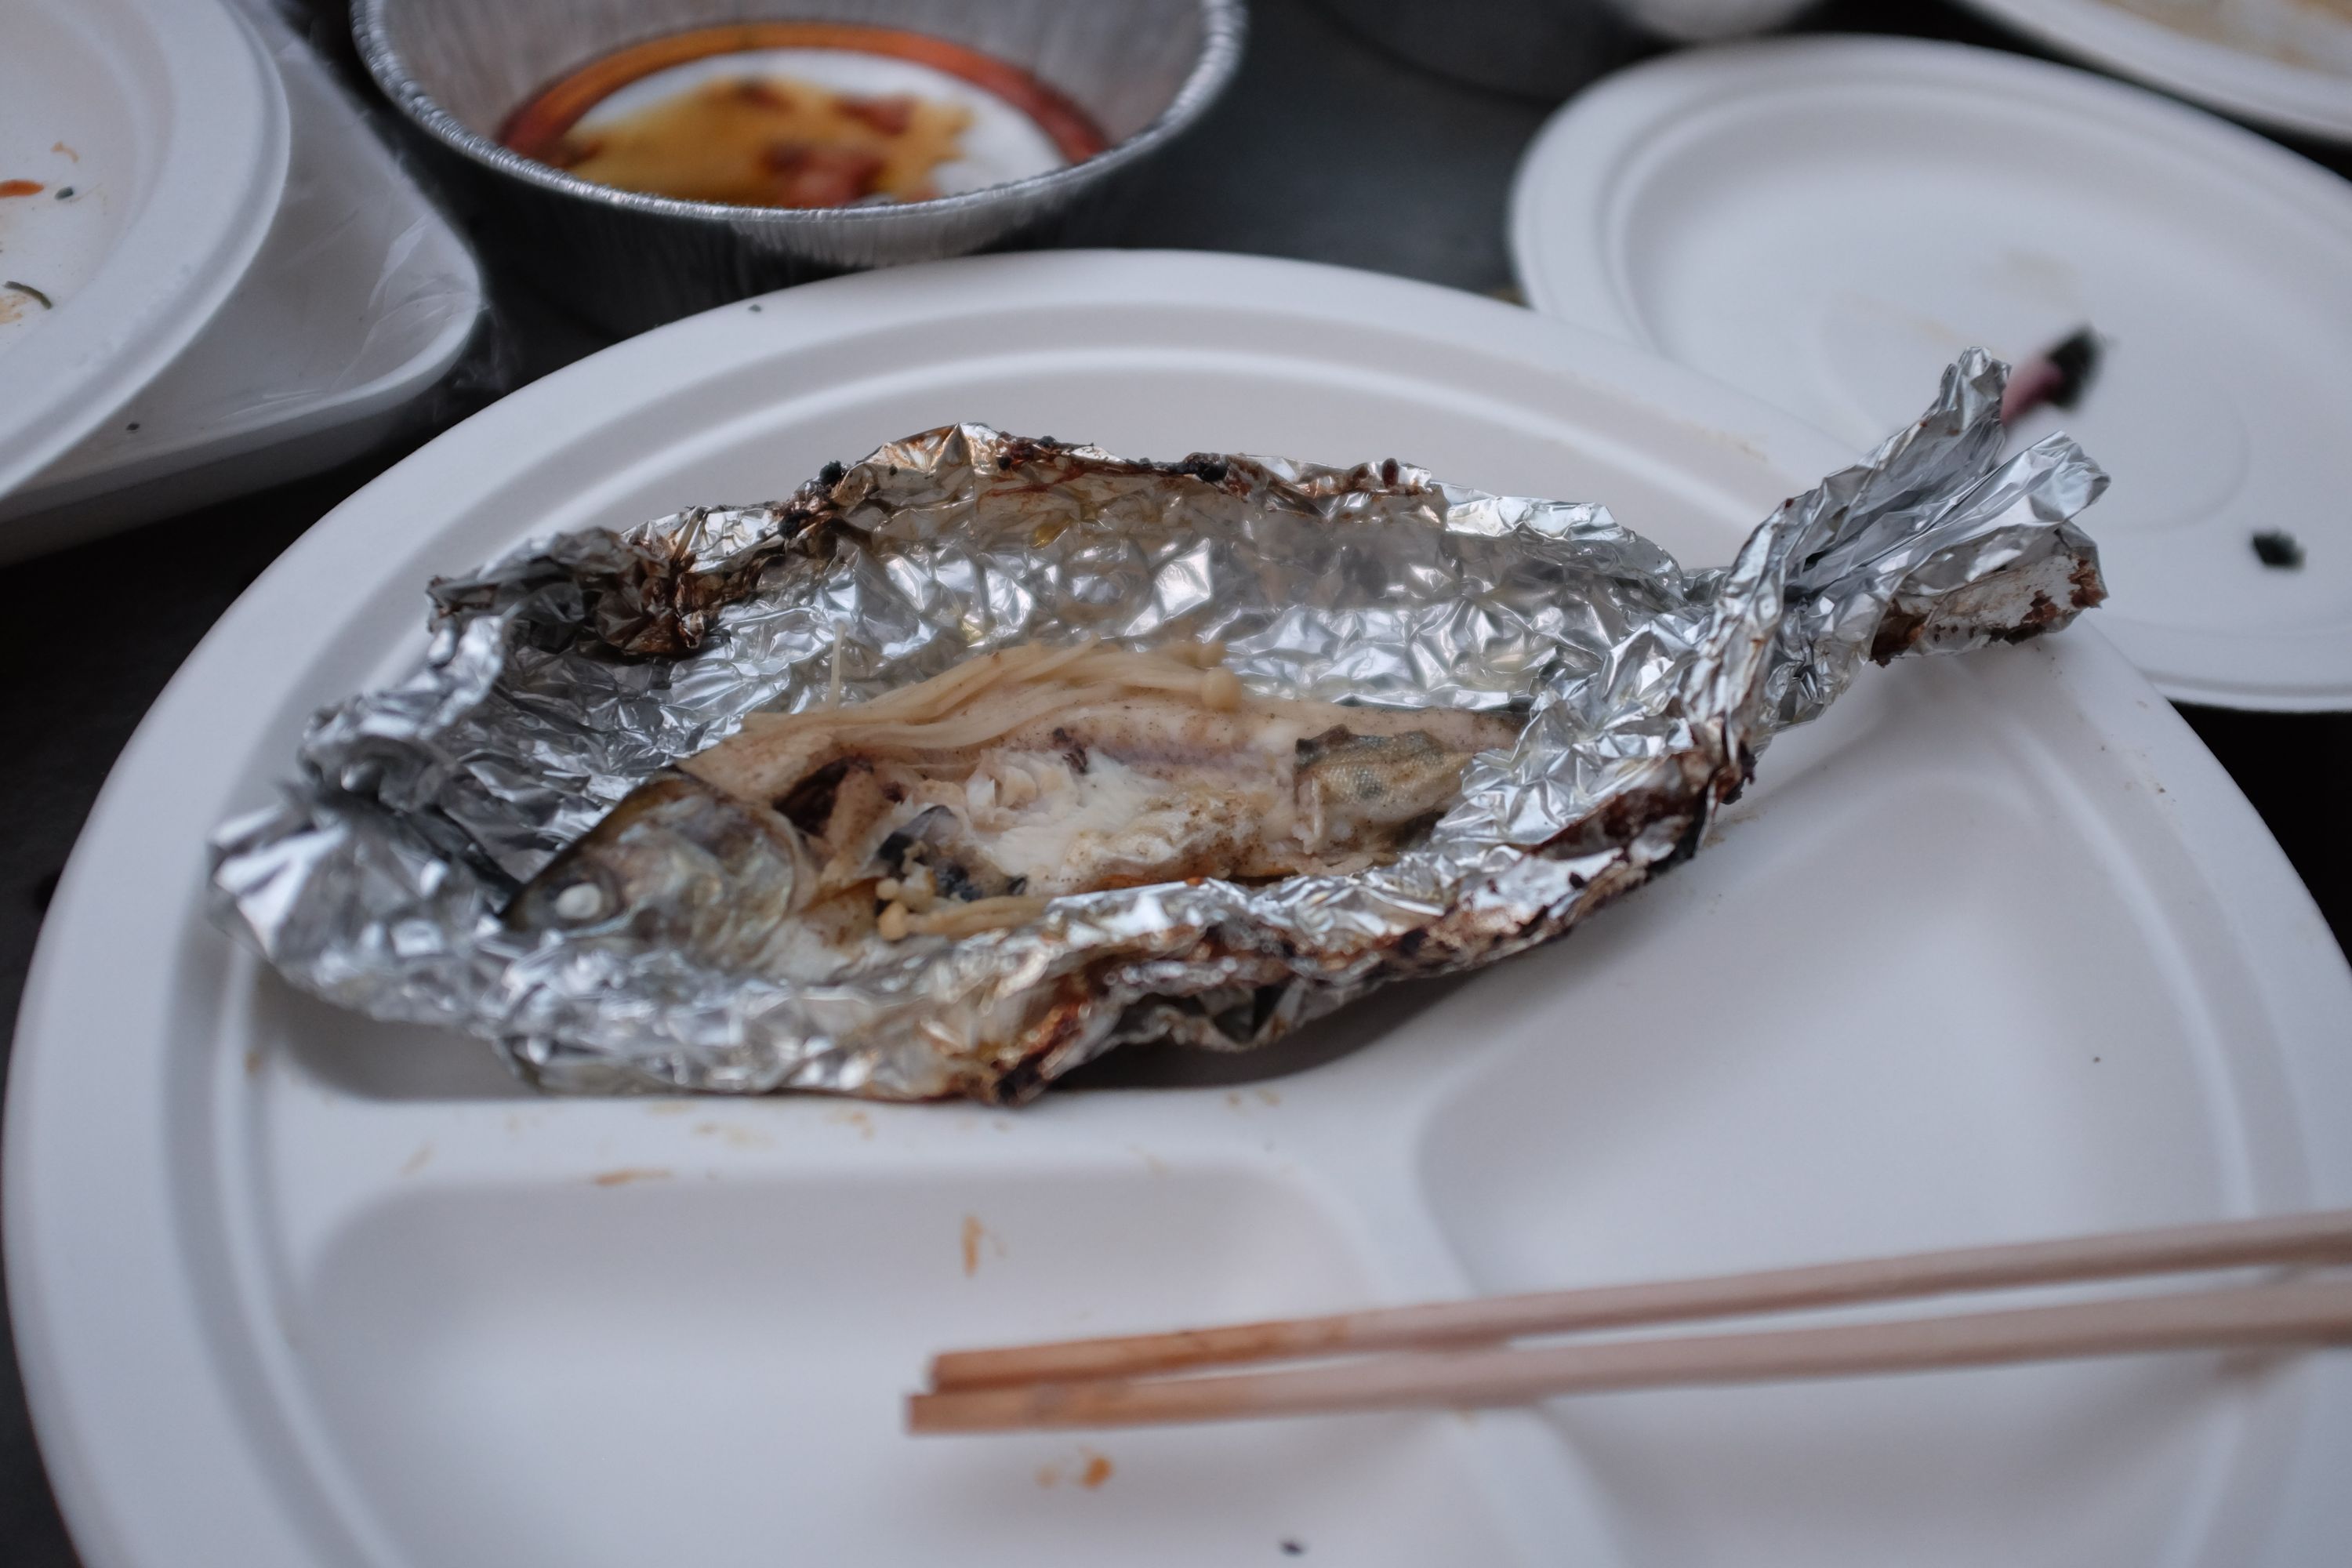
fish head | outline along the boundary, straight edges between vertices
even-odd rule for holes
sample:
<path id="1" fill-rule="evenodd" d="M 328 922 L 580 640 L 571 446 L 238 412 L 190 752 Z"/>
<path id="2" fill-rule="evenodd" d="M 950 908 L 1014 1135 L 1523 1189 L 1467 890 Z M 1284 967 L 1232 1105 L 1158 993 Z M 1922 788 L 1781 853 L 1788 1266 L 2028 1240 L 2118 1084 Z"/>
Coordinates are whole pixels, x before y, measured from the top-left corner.
<path id="1" fill-rule="evenodd" d="M 627 795 L 594 829 L 566 848 L 518 894 L 504 917 L 509 928 L 528 933 L 559 932 L 576 940 L 676 951 L 707 963 L 729 966 L 754 962 L 784 921 L 806 903 L 816 879 L 799 832 L 781 815 L 679 772 L 666 771 Z"/>

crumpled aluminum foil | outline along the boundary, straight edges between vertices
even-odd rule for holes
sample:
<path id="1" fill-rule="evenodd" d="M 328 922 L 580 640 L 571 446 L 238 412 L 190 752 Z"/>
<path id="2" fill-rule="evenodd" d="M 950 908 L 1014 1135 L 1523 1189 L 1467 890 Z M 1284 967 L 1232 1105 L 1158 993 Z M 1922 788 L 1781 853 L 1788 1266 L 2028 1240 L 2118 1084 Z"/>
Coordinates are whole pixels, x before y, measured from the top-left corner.
<path id="1" fill-rule="evenodd" d="M 435 583 L 431 651 L 407 679 L 318 714 L 278 805 L 224 826 L 214 842 L 215 912 L 298 986 L 378 1017 L 455 1026 L 488 1037 L 528 1079 L 563 1091 L 819 1089 L 901 1100 L 963 1093 L 1010 1103 L 1121 1042 L 1168 1038 L 1223 1050 L 1255 1047 L 1391 979 L 1467 969 L 1560 935 L 1594 909 L 1692 854 L 1773 732 L 1819 714 L 1869 658 L 1968 648 L 2056 628 L 2104 596 L 2093 543 L 2068 521 L 2104 489 L 2106 478 L 2063 436 L 2002 458 L 2001 364 L 1975 351 L 1951 367 L 1927 416 L 1764 521 L 1728 567 L 1691 573 L 1596 506 L 1488 496 L 1391 461 L 1344 469 L 1231 456 L 1159 465 L 961 425 L 897 441 L 765 508 L 692 510 L 622 533 L 591 530 L 532 542 L 465 579 Z M 821 984 L 701 969 L 678 955 L 509 931 L 499 913 L 518 887 L 654 770 L 725 737 L 747 711 L 867 699 L 985 649 L 1084 633 L 1137 647 L 1216 637 L 1250 689 L 1374 704 L 1525 710 L 1522 739 L 1470 764 L 1462 799 L 1421 845 L 1385 868 L 1251 886 L 1205 880 L 1060 898 L 1032 925 L 966 938 L 877 942 Z"/>

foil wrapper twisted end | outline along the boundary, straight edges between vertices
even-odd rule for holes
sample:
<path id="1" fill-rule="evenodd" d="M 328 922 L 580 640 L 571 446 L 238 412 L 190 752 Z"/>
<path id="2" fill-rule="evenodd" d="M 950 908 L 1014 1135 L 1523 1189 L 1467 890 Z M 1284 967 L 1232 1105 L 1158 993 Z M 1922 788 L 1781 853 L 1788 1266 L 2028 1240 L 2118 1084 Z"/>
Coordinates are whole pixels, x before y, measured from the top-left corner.
<path id="1" fill-rule="evenodd" d="M 1951 367 L 1926 416 L 1764 521 L 1727 567 L 1690 572 L 1596 506 L 1483 495 L 1392 460 L 1342 469 L 1232 455 L 1160 464 L 961 425 L 908 437 L 768 507 L 693 510 L 623 532 L 592 530 L 532 542 L 464 579 L 435 583 L 430 651 L 408 679 L 318 714 L 278 804 L 223 827 L 214 842 L 215 912 L 297 986 L 378 1017 L 452 1026 L 488 1037 L 529 1080 L 566 1092 L 814 1089 L 903 1100 L 965 1094 L 1011 1103 L 1119 1043 L 1162 1038 L 1227 1051 L 1256 1047 L 1392 979 L 1463 971 L 1561 935 L 1593 910 L 1694 853 L 1774 732 L 1818 715 L 1869 659 L 1967 649 L 2055 629 L 2104 597 L 2095 546 L 2071 521 L 2106 478 L 2063 436 L 2004 458 L 1999 410 L 2006 367 L 1975 351 Z M 510 931 L 500 913 L 518 888 L 654 771 L 729 735 L 747 712 L 868 699 L 990 648 L 1087 635 L 1138 647 L 1213 637 L 1250 690 L 1386 706 L 1502 709 L 1528 715 L 1517 745 L 1473 761 L 1458 804 L 1401 859 L 1366 870 L 1252 886 L 1207 879 L 1059 898 L 1030 924 L 976 936 L 875 942 L 819 984 L 705 969 L 679 955 Z"/>

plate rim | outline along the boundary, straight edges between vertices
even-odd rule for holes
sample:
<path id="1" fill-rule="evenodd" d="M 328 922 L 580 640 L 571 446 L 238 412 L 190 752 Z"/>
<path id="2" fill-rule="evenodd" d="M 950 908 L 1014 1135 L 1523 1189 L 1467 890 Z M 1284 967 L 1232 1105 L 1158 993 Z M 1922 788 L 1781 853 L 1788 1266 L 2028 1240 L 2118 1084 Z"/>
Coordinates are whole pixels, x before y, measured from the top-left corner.
<path id="1" fill-rule="evenodd" d="M 1053 252 L 972 258 L 846 278 L 720 308 L 614 346 L 529 386 L 426 444 L 330 512 L 240 596 L 172 679 L 110 773 L 63 875 L 27 980 L 0 1142 L 8 1286 L 30 1407 L 60 1503 L 92 1568 L 149 1568 L 201 1555 L 206 1529 L 247 1564 L 314 1562 L 322 1521 L 296 1507 L 254 1438 L 253 1419 L 199 1331 L 191 1275 L 211 1266 L 184 1232 L 188 1196 L 165 1190 L 180 1165 L 165 1154 L 216 1158 L 200 1128 L 168 1124 L 165 1078 L 209 1070 L 176 1047 L 164 987 L 72 985 L 70 976 L 119 971 L 125 952 L 168 960 L 226 938 L 190 917 L 202 897 L 202 856 L 173 815 L 145 804 L 161 788 L 184 816 L 215 809 L 215 788 L 235 789 L 256 736 L 279 719 L 298 674 L 245 698 L 238 742 L 189 761 L 189 738 L 218 732 L 218 691 L 257 668 L 305 668 L 300 648 L 273 648 L 271 634 L 326 581 L 348 573 L 373 592 L 393 570 L 413 503 L 530 431 L 554 451 L 568 411 L 623 394 L 652 398 L 773 355 L 803 320 L 817 336 L 901 326 L 948 301 L 964 317 L 1002 309 L 1007 298 L 1284 312 L 1344 328 L 1471 336 L 1467 348 L 1577 377 L 1732 430 L 1763 426 L 1780 463 L 1843 461 L 1831 439 L 1690 370 L 1567 322 L 1535 323 L 1513 307 L 1422 283 L 1303 262 L 1177 252 Z M 2198 822 L 2179 848 L 2217 888 L 2256 890 L 2247 922 L 2268 938 L 2244 954 L 2248 980 L 2285 979 L 2260 988 L 2262 1007 L 2306 1019 L 2352 1013 L 2352 977 L 2309 896 L 2242 796 L 2180 721 L 2102 638 L 2077 630 L 2063 640 L 2066 687 L 2111 713 L 2116 737 L 2144 749 L 2172 787 L 2170 820 Z M 208 1453 L 203 1482 L 142 1470 L 141 1457 Z M 124 1079 L 93 1046 L 128 1034 L 142 1071 Z M 317 656 L 344 636 L 344 626 L 309 625 L 293 639 Z M 177 901 L 144 897 L 160 864 L 187 889 Z M 2328 1103 L 2352 1106 L 2352 1062 L 2342 1064 L 2345 1092 Z M 746 305 L 764 307 L 761 330 L 743 330 Z M 2335 1179 L 2352 1189 L 2352 1148 Z"/>
<path id="2" fill-rule="evenodd" d="M 79 442 L 153 379 L 206 325 L 244 275 L 265 238 L 283 188 L 290 156 L 290 117 L 281 80 L 250 26 L 219 0 L 158 5 L 154 0 L 114 0 L 117 22 L 135 16 L 148 30 L 178 93 L 154 176 L 138 213 L 82 291 L 60 308 L 107 318 L 109 323 L 79 343 L 52 329 L 28 338 L 7 355 L 8 379 L 43 390 L 13 415 L 0 392 L 0 421 L 11 426 L 14 452 L 0 456 L 0 494 L 10 493 Z M 159 288 L 151 267 L 125 274 L 118 268 L 130 244 L 161 234 L 170 249 L 191 257 Z M 225 195 L 216 175 L 225 158 L 246 159 L 245 176 Z M 83 31 L 106 18 L 83 17 Z"/>
<path id="3" fill-rule="evenodd" d="M 1506 231 L 1515 280 L 1532 308 L 1667 355 L 1652 324 L 1623 297 L 1620 228 L 1604 216 L 1622 195 L 1623 170 L 1662 128 L 1668 112 L 1700 98 L 1721 104 L 1729 93 L 1761 94 L 1824 76 L 1855 82 L 1880 81 L 1895 70 L 1947 85 L 1992 87 L 2070 113 L 2096 112 L 2100 122 L 2164 135 L 2309 219 L 2334 223 L 2352 254 L 2352 182 L 2260 134 L 2184 102 L 2070 65 L 1965 44 L 1886 36 L 1831 34 L 1756 40 L 1675 53 L 1629 67 L 1570 100 L 1547 120 L 1520 157 L 1510 187 Z M 2100 626 L 2162 692 L 2184 701 L 2258 711 L 2352 711 L 2352 649 L 2336 628 L 2265 634 L 2220 633 L 2117 617 Z M 2263 649 L 2273 668 L 2242 669 L 2249 648 Z M 2330 661 L 2315 677 L 2306 672 L 2315 651 Z M 1564 229 L 1574 236 L 1563 247 L 1553 238 Z"/>

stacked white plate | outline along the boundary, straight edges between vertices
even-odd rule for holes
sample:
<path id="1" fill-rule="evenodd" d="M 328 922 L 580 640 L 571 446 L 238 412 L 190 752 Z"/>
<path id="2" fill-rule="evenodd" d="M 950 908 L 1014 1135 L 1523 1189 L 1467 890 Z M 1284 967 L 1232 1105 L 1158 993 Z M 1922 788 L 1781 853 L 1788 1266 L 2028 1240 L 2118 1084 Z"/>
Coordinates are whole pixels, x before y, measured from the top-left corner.
<path id="1" fill-rule="evenodd" d="M 26 0 L 10 11 L 8 47 L 0 50 L 0 179 L 40 187 L 0 204 L 0 561 L 14 559 L 321 468 L 370 445 L 456 360 L 481 309 L 480 279 L 468 252 L 365 126 L 320 63 L 263 5 L 241 15 L 213 0 Z"/>
<path id="2" fill-rule="evenodd" d="M 2078 407 L 2032 416 L 2021 440 L 2064 425 L 2115 477 L 2092 519 L 2115 596 L 2096 620 L 2168 697 L 2265 710 L 2352 708 L 2352 184 L 2252 132 L 2136 87 L 2015 55 L 1904 39 L 1822 37 L 1684 52 L 1619 73 L 1570 101 L 1530 145 L 1515 185 L 1510 232 L 1517 273 L 1534 307 L 1651 348 L 1749 391 L 1860 448 L 1915 410 L 1920 384 L 1969 343 L 2020 361 L 2087 324 L 2103 342 L 2102 366 Z"/>

